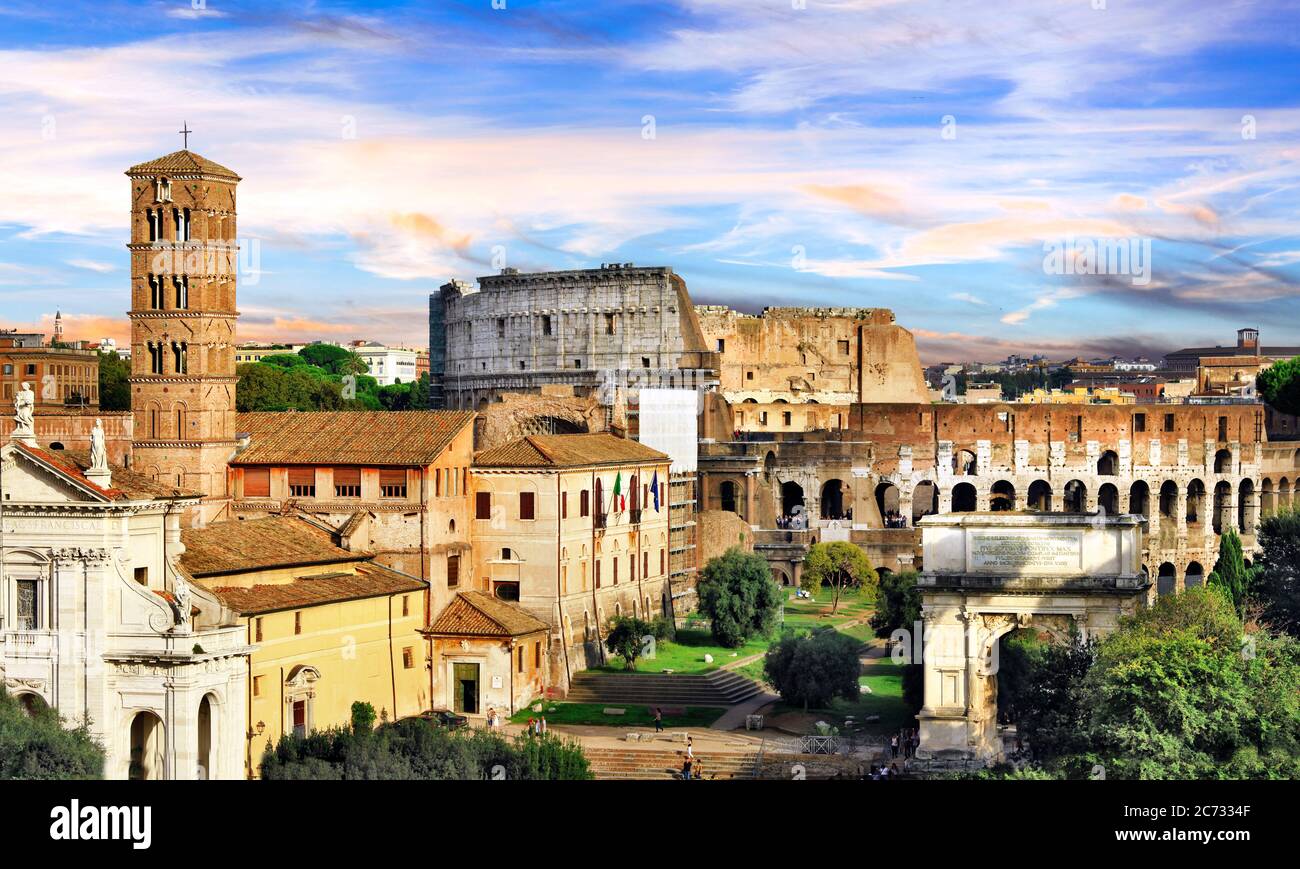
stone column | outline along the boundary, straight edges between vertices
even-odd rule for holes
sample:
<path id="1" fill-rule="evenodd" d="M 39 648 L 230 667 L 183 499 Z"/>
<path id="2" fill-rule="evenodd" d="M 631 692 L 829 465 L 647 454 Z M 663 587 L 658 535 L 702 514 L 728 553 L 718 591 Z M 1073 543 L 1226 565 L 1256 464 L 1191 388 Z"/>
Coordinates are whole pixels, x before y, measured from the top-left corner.
<path id="1" fill-rule="evenodd" d="M 1188 504 L 1187 495 L 1185 487 L 1180 485 L 1177 489 L 1175 504 L 1175 516 L 1178 538 L 1184 538 L 1187 534 L 1187 510 Z"/>
<path id="2" fill-rule="evenodd" d="M 757 520 L 754 507 L 755 502 L 754 497 L 755 479 L 757 475 L 757 471 L 752 470 L 745 473 L 745 514 L 743 519 L 750 524 L 751 528 L 759 528 L 760 524 Z"/>

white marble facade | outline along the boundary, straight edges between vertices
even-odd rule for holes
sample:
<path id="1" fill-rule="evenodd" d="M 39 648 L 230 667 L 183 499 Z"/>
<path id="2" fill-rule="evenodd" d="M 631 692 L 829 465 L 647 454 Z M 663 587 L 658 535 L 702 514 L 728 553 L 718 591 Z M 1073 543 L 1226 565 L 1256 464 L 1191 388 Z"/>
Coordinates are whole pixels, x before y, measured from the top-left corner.
<path id="1" fill-rule="evenodd" d="M 198 495 L 180 495 L 117 468 L 91 481 L 83 472 L 89 465 L 61 452 L 47 452 L 26 442 L 0 445 L 0 677 L 7 691 L 26 705 L 53 705 L 69 725 L 85 720 L 106 749 L 106 779 L 244 778 L 248 639 L 231 612 L 177 569 L 182 513 L 198 502 Z"/>

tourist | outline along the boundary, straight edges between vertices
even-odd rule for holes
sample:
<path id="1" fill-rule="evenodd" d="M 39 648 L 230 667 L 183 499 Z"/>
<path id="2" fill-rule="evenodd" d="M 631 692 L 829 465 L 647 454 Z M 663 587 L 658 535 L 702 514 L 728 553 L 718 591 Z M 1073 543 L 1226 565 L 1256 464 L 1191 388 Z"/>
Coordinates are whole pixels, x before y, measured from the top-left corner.
<path id="1" fill-rule="evenodd" d="M 688 754 L 684 760 L 681 773 L 682 780 L 690 780 L 692 773 L 693 758 Z"/>
<path id="2" fill-rule="evenodd" d="M 891 738 L 890 743 L 891 756 L 896 759 L 899 754 L 899 746 L 900 742 L 898 734 L 894 734 Z"/>
<path id="3" fill-rule="evenodd" d="M 686 754 L 688 758 L 694 758 L 693 749 L 693 738 L 688 735 L 686 743 Z"/>
<path id="4" fill-rule="evenodd" d="M 889 774 L 890 778 L 895 778 L 900 777 L 901 773 L 896 763 L 891 763 L 889 770 Z"/>
<path id="5" fill-rule="evenodd" d="M 547 723 L 546 719 L 543 715 L 539 721 L 539 735 L 546 735 L 547 731 Z"/>
<path id="6" fill-rule="evenodd" d="M 653 719 L 656 733 L 661 732 L 664 730 L 663 723 L 662 708 L 656 707 L 654 711 Z"/>

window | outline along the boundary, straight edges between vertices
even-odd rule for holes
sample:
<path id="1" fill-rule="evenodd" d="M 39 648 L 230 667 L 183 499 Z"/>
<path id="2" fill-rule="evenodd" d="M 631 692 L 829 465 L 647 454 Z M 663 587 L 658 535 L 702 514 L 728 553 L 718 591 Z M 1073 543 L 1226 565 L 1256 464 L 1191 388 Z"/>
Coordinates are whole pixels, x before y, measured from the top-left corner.
<path id="1" fill-rule="evenodd" d="M 408 617 L 410 613 L 409 600 L 409 595 L 404 595 L 402 598 L 402 617 Z"/>
<path id="2" fill-rule="evenodd" d="M 587 517 L 590 513 L 590 491 L 583 489 L 580 494 L 580 517 Z"/>
<path id="3" fill-rule="evenodd" d="M 150 291 L 150 308 L 157 310 L 163 309 L 164 305 L 164 298 L 162 280 L 158 277 L 150 274 L 147 279 Z"/>
<path id="4" fill-rule="evenodd" d="M 148 567 L 138 567 L 133 570 L 134 580 L 140 585 L 148 587 Z"/>
<path id="5" fill-rule="evenodd" d="M 616 555 L 612 558 L 613 578 L 613 584 L 617 585 L 619 581 L 619 561 Z"/>
<path id="6" fill-rule="evenodd" d="M 475 518 L 481 520 L 486 520 L 491 518 L 491 493 L 487 492 L 478 492 L 475 499 L 476 507 L 476 513 Z"/>
<path id="7" fill-rule="evenodd" d="M 665 559 L 666 553 L 664 549 L 660 549 L 660 559 L 659 572 L 661 575 L 665 573 Z"/>
<path id="8" fill-rule="evenodd" d="M 542 318 L 542 334 L 548 336 L 552 334 L 551 316 L 545 314 Z"/>
<path id="9" fill-rule="evenodd" d="M 253 696 L 262 696 L 263 676 L 255 676 L 253 679 Z"/>
<path id="10" fill-rule="evenodd" d="M 1218 441 L 1228 441 L 1228 417 L 1224 416 L 1220 416 L 1218 419 Z"/>
<path id="11" fill-rule="evenodd" d="M 650 357 L 642 357 L 641 362 L 641 366 L 646 369 L 650 368 Z"/>
<path id="12" fill-rule="evenodd" d="M 447 561 L 447 586 L 451 589 L 459 586 L 459 569 L 460 555 L 449 555 Z"/>
<path id="13" fill-rule="evenodd" d="M 156 375 L 160 375 L 164 373 L 164 361 L 163 348 L 161 343 L 156 344 L 148 341 L 147 346 L 150 358 L 150 372 Z"/>
<path id="14" fill-rule="evenodd" d="M 752 381 L 754 378 L 754 373 L 752 370 L 746 372 L 746 380 Z"/>
<path id="15" fill-rule="evenodd" d="M 635 582 L 637 578 L 636 573 L 637 563 L 635 553 L 629 553 L 628 560 L 629 558 L 629 577 L 630 581 Z"/>
<path id="16" fill-rule="evenodd" d="M 361 498 L 361 468 L 334 468 L 334 494 L 336 498 Z"/>
<path id="17" fill-rule="evenodd" d="M 521 492 L 519 495 L 519 515 L 521 520 L 533 520 L 535 516 L 534 504 L 535 496 L 533 492 Z"/>
<path id="18" fill-rule="evenodd" d="M 289 468 L 288 473 L 288 484 L 291 497 L 315 497 L 315 468 Z"/>
<path id="19" fill-rule="evenodd" d="M 606 313 L 605 315 L 606 334 L 613 335 L 616 331 L 616 315 L 612 313 Z"/>
<path id="20" fill-rule="evenodd" d="M 407 475 L 404 469 L 382 469 L 380 473 L 380 480 L 381 498 L 407 498 Z"/>
<path id="21" fill-rule="evenodd" d="M 1146 415 L 1143 413 L 1138 413 L 1134 415 L 1133 424 L 1133 431 L 1136 433 L 1144 433 L 1146 430 Z"/>
<path id="22" fill-rule="evenodd" d="M 1171 413 L 1166 413 L 1164 417 L 1164 432 L 1171 432 L 1175 431 L 1175 415 Z"/>
<path id="23" fill-rule="evenodd" d="M 649 552 L 643 552 L 642 565 L 642 571 L 643 579 L 650 575 L 649 556 Z"/>
<path id="24" fill-rule="evenodd" d="M 536 641 L 534 647 L 534 669 L 540 669 L 541 665 L 542 647 L 542 642 Z"/>
<path id="25" fill-rule="evenodd" d="M 413 647 L 403 647 L 402 654 L 403 668 L 408 670 L 413 669 L 414 665 Z"/>
<path id="26" fill-rule="evenodd" d="M 36 630 L 40 628 L 39 611 L 39 582 L 35 580 L 18 580 L 16 584 L 17 592 L 17 629 L 22 630 Z"/>
<path id="27" fill-rule="evenodd" d="M 560 513 L 560 519 L 567 519 L 567 492 L 561 492 Z"/>
<path id="28" fill-rule="evenodd" d="M 181 310 L 188 309 L 188 276 L 177 276 L 173 278 L 176 301 L 176 308 Z"/>
<path id="29" fill-rule="evenodd" d="M 782 413 L 783 419 L 783 424 L 786 426 L 790 426 L 792 422 L 792 412 L 787 411 Z"/>
<path id="30" fill-rule="evenodd" d="M 523 673 L 525 669 L 524 648 L 522 645 L 517 648 L 517 669 L 519 673 Z"/>
<path id="31" fill-rule="evenodd" d="M 178 374 L 184 374 L 188 372 L 187 351 L 187 342 L 172 342 L 171 346 L 174 358 L 174 371 Z"/>
<path id="32" fill-rule="evenodd" d="M 498 338 L 505 338 L 505 318 L 497 318 L 497 328 Z"/>
<path id="33" fill-rule="evenodd" d="M 302 611 L 295 611 L 294 616 L 294 633 L 297 635 L 302 633 Z"/>
<path id="34" fill-rule="evenodd" d="M 595 588 L 601 588 L 602 576 L 602 561 L 598 559 L 595 563 L 595 571 L 594 576 Z"/>
<path id="35" fill-rule="evenodd" d="M 847 340 L 837 340 L 837 345 L 840 355 L 849 355 L 850 349 L 850 342 Z"/>
<path id="36" fill-rule="evenodd" d="M 255 634 L 255 642 L 263 642 L 263 619 L 259 617 L 254 620 Z"/>
<path id="37" fill-rule="evenodd" d="M 244 469 L 244 498 L 265 498 L 270 497 L 270 469 L 265 467 L 252 467 Z"/>
<path id="38" fill-rule="evenodd" d="M 582 369 L 582 364 L 581 359 L 573 359 L 573 369 Z"/>

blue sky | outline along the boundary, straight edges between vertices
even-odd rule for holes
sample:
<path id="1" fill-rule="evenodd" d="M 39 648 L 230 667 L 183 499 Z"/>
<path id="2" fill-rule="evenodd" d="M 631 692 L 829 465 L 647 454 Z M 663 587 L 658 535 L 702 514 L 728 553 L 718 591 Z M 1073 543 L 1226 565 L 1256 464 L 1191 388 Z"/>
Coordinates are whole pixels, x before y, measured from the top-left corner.
<path id="1" fill-rule="evenodd" d="M 588 267 L 611 261 L 674 266 L 699 301 L 755 308 L 776 303 L 888 306 L 915 335 L 927 362 L 1041 351 L 1055 357 L 1162 351 L 1183 345 L 1229 343 L 1238 326 L 1260 326 L 1266 344 L 1299 344 L 1300 32 L 1297 3 L 1100 0 L 915 0 L 693 0 L 646 2 L 445 0 L 415 3 L 127 2 L 58 3 L 0 0 L 0 300 L 0 326 L 46 328 L 59 307 L 74 338 L 127 335 L 126 167 L 179 148 L 181 121 L 189 121 L 192 149 L 240 172 L 240 241 L 259 258 L 239 288 L 242 339 L 355 338 L 423 343 L 426 295 L 452 276 L 470 280 L 504 265 L 525 269 Z M 1046 248 L 1067 243 L 1150 245 L 1149 274 L 1060 274 L 1044 265 Z"/>

